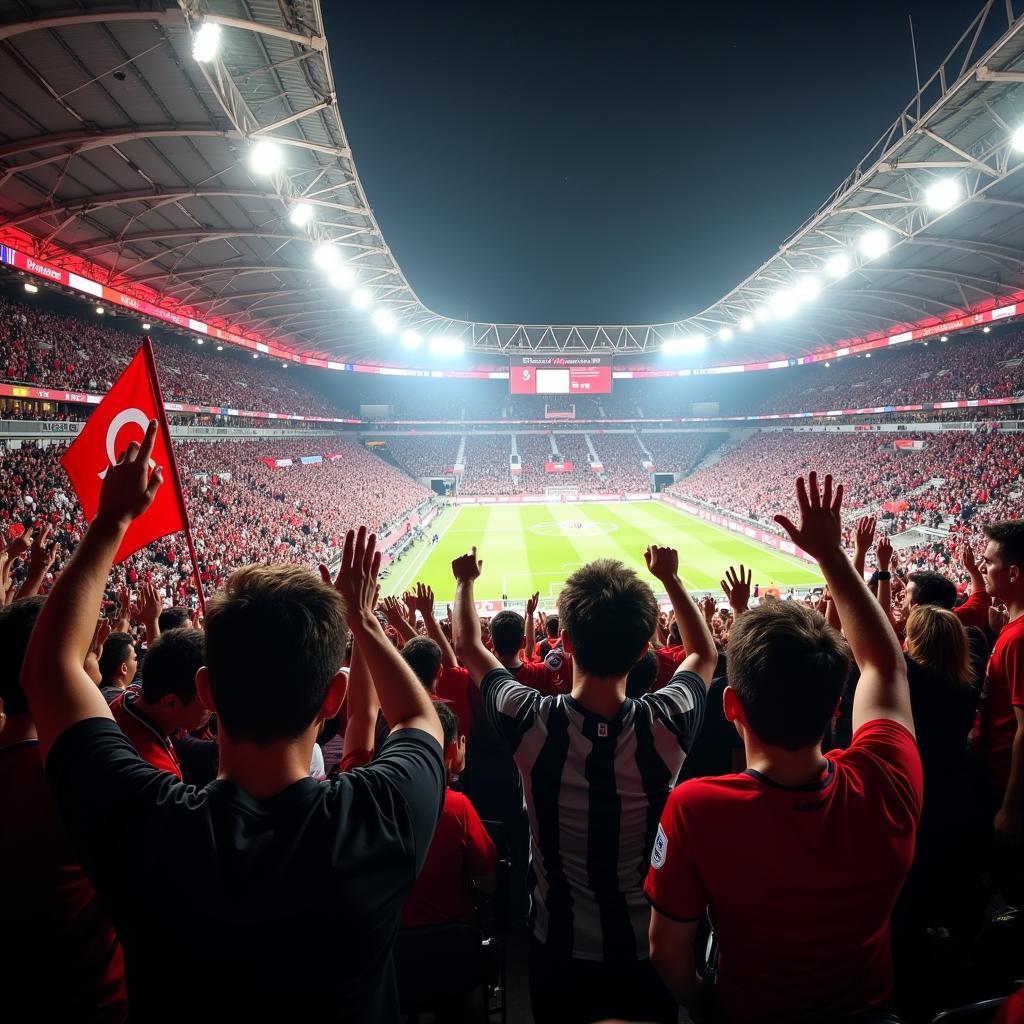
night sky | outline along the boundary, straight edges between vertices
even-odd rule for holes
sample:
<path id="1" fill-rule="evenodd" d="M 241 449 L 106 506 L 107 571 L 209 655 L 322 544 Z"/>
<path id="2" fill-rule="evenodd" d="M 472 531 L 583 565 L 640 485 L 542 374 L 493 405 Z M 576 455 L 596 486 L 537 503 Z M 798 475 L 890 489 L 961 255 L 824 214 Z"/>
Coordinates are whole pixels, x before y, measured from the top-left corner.
<path id="1" fill-rule="evenodd" d="M 340 109 L 367 194 L 388 242 L 422 301 L 440 313 L 471 319 L 522 322 L 658 322 L 688 316 L 720 297 L 768 257 L 821 203 L 891 123 L 915 91 L 907 15 L 913 15 L 922 79 L 932 72 L 980 8 L 980 3 L 947 0 L 786 3 L 502 3 L 491 0 L 429 4 L 323 0 Z"/>

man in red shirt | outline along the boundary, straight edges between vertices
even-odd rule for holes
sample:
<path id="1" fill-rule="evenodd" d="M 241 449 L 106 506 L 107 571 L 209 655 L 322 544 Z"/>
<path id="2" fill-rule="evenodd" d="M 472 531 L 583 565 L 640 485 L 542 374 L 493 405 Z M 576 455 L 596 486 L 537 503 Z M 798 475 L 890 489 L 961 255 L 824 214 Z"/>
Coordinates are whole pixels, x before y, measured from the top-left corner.
<path id="1" fill-rule="evenodd" d="M 526 623 L 522 615 L 510 610 L 503 610 L 492 617 L 490 630 L 494 653 L 499 662 L 522 684 L 537 690 L 543 695 L 553 695 L 570 691 L 572 677 L 571 662 L 562 649 L 557 648 L 548 655 L 544 662 L 522 661 L 520 657 L 526 638 Z"/>
<path id="2" fill-rule="evenodd" d="M 1014 848 L 1013 858 L 1019 860 L 1024 802 L 1024 519 L 991 523 L 984 529 L 988 542 L 982 557 L 981 568 L 989 596 L 1004 601 L 1010 618 L 1000 632 L 991 656 L 980 709 L 975 750 L 985 763 L 995 813 L 994 829 L 1001 846 Z M 1019 882 L 1019 862 L 1015 873 Z"/>
<path id="3" fill-rule="evenodd" d="M 179 730 L 191 732 L 202 727 L 211 715 L 197 696 L 195 676 L 204 663 L 204 637 L 201 630 L 177 627 L 160 634 L 149 649 L 144 660 L 141 686 L 128 688 L 110 704 L 113 717 L 142 759 L 154 767 L 183 779 L 182 769 L 170 737 Z"/>
<path id="4" fill-rule="evenodd" d="M 923 788 L 903 652 L 885 615 L 842 549 L 841 485 L 834 494 L 830 475 L 820 492 L 815 472 L 808 483 L 797 481 L 801 526 L 776 516 L 796 544 L 817 558 L 844 627 L 850 646 L 815 613 L 795 602 L 769 602 L 739 617 L 730 635 L 725 713 L 743 737 L 748 767 L 745 773 L 690 780 L 674 789 L 661 819 L 645 888 L 652 905 L 650 932 L 651 959 L 679 1001 L 692 1004 L 700 998 L 703 983 L 694 966 L 694 940 L 699 922 L 708 911 L 719 939 L 717 1002 L 721 1018 L 733 1023 L 838 1019 L 884 1008 L 891 999 L 890 915 L 912 861 Z M 861 674 L 853 706 L 854 739 L 849 749 L 824 756 L 820 744 L 848 676 L 851 650 Z"/>
<path id="5" fill-rule="evenodd" d="M 485 894 L 493 891 L 497 850 L 469 799 L 448 787 L 445 792 L 444 805 L 423 867 L 403 906 L 400 926 L 407 928 L 459 922 L 473 924 L 475 917 L 472 888 L 474 884 Z M 461 773 L 464 767 L 466 738 L 458 735 L 459 722 L 454 711 L 442 700 L 435 706 L 443 732 L 444 755 L 448 779 Z"/>
<path id="6" fill-rule="evenodd" d="M 914 606 L 933 605 L 950 610 L 959 617 L 965 627 L 973 627 L 986 634 L 988 630 L 988 610 L 991 604 L 991 596 L 987 593 L 984 576 L 976 562 L 973 550 L 968 543 L 961 549 L 961 563 L 971 580 L 971 592 L 966 601 L 957 606 L 957 586 L 951 579 L 937 572 L 925 571 L 911 573 L 903 591 L 902 610 L 904 621 Z"/>
<path id="7" fill-rule="evenodd" d="M 464 669 L 443 665 L 443 651 L 435 640 L 429 637 L 417 636 L 407 642 L 400 653 L 432 698 L 436 700 L 450 702 L 460 724 L 465 723 L 464 734 L 467 738 L 471 734 L 474 718 L 474 702 L 470 692 L 478 689 L 470 683 L 468 672 Z M 479 707 L 479 698 L 475 697 L 475 704 Z"/>

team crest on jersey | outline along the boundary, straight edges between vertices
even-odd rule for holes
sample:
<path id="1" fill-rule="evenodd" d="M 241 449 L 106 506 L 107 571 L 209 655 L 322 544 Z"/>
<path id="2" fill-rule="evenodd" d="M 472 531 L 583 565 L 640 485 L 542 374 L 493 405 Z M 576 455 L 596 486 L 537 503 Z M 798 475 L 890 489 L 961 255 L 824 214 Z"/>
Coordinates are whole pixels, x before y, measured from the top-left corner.
<path id="1" fill-rule="evenodd" d="M 597 730 L 598 736 L 603 738 L 608 736 L 608 727 L 607 723 L 598 723 Z"/>
<path id="2" fill-rule="evenodd" d="M 653 848 L 651 861 L 653 869 L 657 869 L 664 865 L 667 849 L 667 837 L 661 825 L 659 824 L 656 837 Z"/>

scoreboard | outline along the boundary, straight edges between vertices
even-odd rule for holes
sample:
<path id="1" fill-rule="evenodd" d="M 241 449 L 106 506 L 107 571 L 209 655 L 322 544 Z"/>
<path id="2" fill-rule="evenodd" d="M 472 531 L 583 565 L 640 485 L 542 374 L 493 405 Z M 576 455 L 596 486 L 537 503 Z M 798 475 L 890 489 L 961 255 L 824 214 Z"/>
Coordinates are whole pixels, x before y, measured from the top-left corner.
<path id="1" fill-rule="evenodd" d="M 611 356 L 583 355 L 534 355 L 512 356 L 510 362 L 510 393 L 517 394 L 558 395 L 590 395 L 609 394 L 612 390 L 612 360 Z"/>

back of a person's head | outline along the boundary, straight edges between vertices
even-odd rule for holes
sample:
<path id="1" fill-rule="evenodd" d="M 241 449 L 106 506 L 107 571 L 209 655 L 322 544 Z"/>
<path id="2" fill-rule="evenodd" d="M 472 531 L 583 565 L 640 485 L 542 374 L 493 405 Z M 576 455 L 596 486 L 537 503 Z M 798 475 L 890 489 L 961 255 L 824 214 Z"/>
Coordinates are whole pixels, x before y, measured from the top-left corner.
<path id="1" fill-rule="evenodd" d="M 558 615 L 551 615 L 546 618 L 545 627 L 547 635 L 550 639 L 555 639 L 559 634 L 560 627 Z"/>
<path id="2" fill-rule="evenodd" d="M 410 667 L 420 682 L 428 692 L 432 691 L 440 670 L 442 661 L 441 648 L 432 638 L 416 636 L 407 642 L 401 652 L 402 657 Z"/>
<path id="3" fill-rule="evenodd" d="M 965 628 L 959 618 L 952 612 L 936 606 L 923 605 L 914 607 L 908 617 L 905 629 L 905 646 L 907 655 L 915 662 L 938 676 L 966 685 L 972 682 L 973 676 L 968 639 Z"/>
<path id="4" fill-rule="evenodd" d="M 495 652 L 501 657 L 510 658 L 514 657 L 522 647 L 525 637 L 525 621 L 522 615 L 510 610 L 503 610 L 494 615 L 491 621 L 490 628 L 491 638 Z"/>
<path id="5" fill-rule="evenodd" d="M 434 701 L 434 709 L 437 714 L 442 728 L 443 738 L 443 747 L 446 751 L 449 746 L 457 741 L 459 733 L 459 724 L 458 715 L 447 701 Z"/>
<path id="6" fill-rule="evenodd" d="M 0 649 L 3 653 L 0 663 L 0 697 L 3 701 L 5 713 L 14 715 L 27 714 L 28 705 L 20 684 L 20 677 L 25 654 L 32 631 L 44 601 L 44 597 L 31 597 L 18 601 L 0 610 Z"/>
<path id="7" fill-rule="evenodd" d="M 310 726 L 320 711 L 332 681 L 342 665 L 347 636 L 344 602 L 339 594 L 308 569 L 293 565 L 251 565 L 235 571 L 208 607 L 205 634 L 206 663 L 212 697 L 224 732 L 231 738 L 266 745 L 276 740 L 296 738 Z"/>
<path id="8" fill-rule="evenodd" d="M 648 692 L 657 680 L 659 668 L 658 658 L 654 651 L 649 650 L 629 671 L 626 680 L 626 695 L 631 698 L 636 699 Z"/>
<path id="9" fill-rule="evenodd" d="M 98 663 L 102 680 L 106 682 L 119 674 L 122 664 L 126 663 L 134 646 L 134 641 L 131 635 L 125 632 L 113 632 L 105 639 Z"/>
<path id="10" fill-rule="evenodd" d="M 162 610 L 157 621 L 161 633 L 175 629 L 192 626 L 192 618 L 190 610 L 182 606 L 176 606 Z"/>
<path id="11" fill-rule="evenodd" d="M 914 605 L 930 605 L 949 610 L 955 606 L 957 595 L 957 588 L 953 581 L 939 573 L 932 571 L 922 571 L 909 574 L 908 583 L 913 584 L 912 601 Z"/>
<path id="12" fill-rule="evenodd" d="M 984 533 L 987 538 L 997 544 L 1001 560 L 1008 566 L 1016 566 L 1020 569 L 1021 577 L 1021 582 L 1024 582 L 1024 519 L 1000 520 L 984 526 Z"/>
<path id="13" fill-rule="evenodd" d="M 651 588 L 633 571 L 617 560 L 601 559 L 580 568 L 569 577 L 559 595 L 559 606 L 562 630 L 570 639 L 574 659 L 584 673 L 601 677 L 624 677 L 637 661 L 653 633 L 658 619 L 658 607 Z"/>
<path id="14" fill-rule="evenodd" d="M 748 726 L 762 742 L 796 752 L 820 743 L 834 713 L 852 665 L 849 647 L 840 633 L 834 629 L 817 612 L 795 602 L 776 601 L 763 604 L 738 616 L 729 636 L 727 678 L 742 703 Z"/>
<path id="15" fill-rule="evenodd" d="M 164 697 L 173 694 L 185 704 L 190 704 L 196 695 L 195 679 L 197 671 L 204 664 L 205 650 L 203 631 L 189 627 L 172 629 L 160 633 L 146 654 L 142 670 L 141 694 L 144 700 L 154 704 Z"/>

